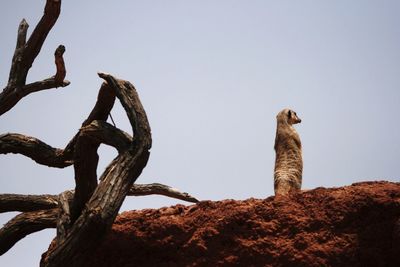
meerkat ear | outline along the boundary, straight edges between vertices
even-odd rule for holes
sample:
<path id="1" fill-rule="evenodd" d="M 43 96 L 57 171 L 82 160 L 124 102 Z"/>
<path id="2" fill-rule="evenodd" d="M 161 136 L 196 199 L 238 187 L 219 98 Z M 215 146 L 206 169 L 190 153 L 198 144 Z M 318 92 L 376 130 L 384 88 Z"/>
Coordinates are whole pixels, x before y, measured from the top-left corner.
<path id="1" fill-rule="evenodd" d="M 290 109 L 288 112 L 288 118 L 291 118 L 292 116 L 292 111 Z"/>

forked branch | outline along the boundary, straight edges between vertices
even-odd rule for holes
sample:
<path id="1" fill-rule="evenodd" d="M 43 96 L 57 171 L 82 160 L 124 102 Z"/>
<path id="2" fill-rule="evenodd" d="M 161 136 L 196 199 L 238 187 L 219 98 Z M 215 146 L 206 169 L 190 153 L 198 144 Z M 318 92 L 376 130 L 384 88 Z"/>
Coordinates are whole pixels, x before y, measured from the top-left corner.
<path id="1" fill-rule="evenodd" d="M 63 57 L 65 47 L 61 45 L 55 50 L 56 75 L 50 78 L 32 83 L 26 85 L 26 79 L 29 71 L 35 59 L 39 53 L 48 34 L 54 25 L 60 13 L 61 0 L 47 0 L 44 12 L 44 14 L 28 40 L 26 42 L 27 30 L 29 26 L 24 18 L 19 25 L 18 31 L 16 48 L 13 57 L 7 86 L 3 90 L 0 94 L 0 116 L 16 105 L 22 98 L 31 93 L 52 88 L 69 86 L 69 81 L 64 81 L 66 72 Z"/>

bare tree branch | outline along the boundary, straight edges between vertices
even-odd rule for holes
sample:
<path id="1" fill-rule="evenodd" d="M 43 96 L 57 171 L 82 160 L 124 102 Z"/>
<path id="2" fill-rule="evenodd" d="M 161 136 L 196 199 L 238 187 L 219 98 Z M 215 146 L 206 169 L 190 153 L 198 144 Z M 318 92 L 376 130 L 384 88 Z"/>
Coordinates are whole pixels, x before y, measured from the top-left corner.
<path id="1" fill-rule="evenodd" d="M 97 171 L 98 157 L 97 150 L 101 142 L 96 141 L 95 139 L 91 138 L 90 133 L 96 123 L 90 126 L 93 120 L 106 121 L 115 101 L 115 93 L 113 89 L 105 83 L 103 83 L 100 89 L 96 103 L 92 111 L 86 120 L 83 122 L 82 127 L 77 136 L 74 148 L 74 159 L 75 181 L 76 184 L 74 198 L 71 209 L 71 218 L 72 224 L 77 219 L 85 205 L 92 195 L 97 185 Z"/>
<path id="2" fill-rule="evenodd" d="M 55 80 L 55 76 L 50 78 L 46 79 L 32 83 L 26 85 L 22 87 L 21 94 L 22 98 L 31 93 L 53 88 L 60 87 L 64 87 L 69 86 L 70 82 L 65 80 L 60 83 Z"/>
<path id="3" fill-rule="evenodd" d="M 128 196 L 143 196 L 155 194 L 159 195 L 163 195 L 169 197 L 178 199 L 194 203 L 196 203 L 200 201 L 198 200 L 189 194 L 185 192 L 182 192 L 176 189 L 169 186 L 157 183 L 152 183 L 154 184 L 133 184 L 130 190 L 129 191 Z"/>
<path id="4" fill-rule="evenodd" d="M 0 213 L 12 211 L 20 211 L 22 212 L 33 211 L 56 208 L 58 204 L 57 197 L 53 195 L 32 195 L 10 194 L 0 194 Z"/>
<path id="5" fill-rule="evenodd" d="M 107 81 L 108 84 L 115 89 L 115 93 L 120 100 L 122 105 L 127 113 L 132 129 L 133 135 L 135 138 L 134 143 L 143 143 L 146 148 L 150 150 L 152 141 L 151 138 L 151 132 L 150 127 L 148 123 L 146 114 L 144 109 L 140 102 L 139 97 L 134 86 L 130 82 L 122 80 L 119 80 L 108 74 L 104 73 L 98 73 L 99 77 L 100 77 Z M 146 120 L 146 123 L 139 124 L 138 119 L 139 115 L 143 120 Z"/>
<path id="6" fill-rule="evenodd" d="M 44 13 L 41 19 L 35 28 L 26 44 L 23 61 L 24 74 L 23 80 L 25 84 L 26 76 L 35 59 L 39 53 L 46 38 L 48 34 L 56 22 L 59 16 L 61 8 L 61 0 L 47 0 L 44 10 Z"/>
<path id="7" fill-rule="evenodd" d="M 87 203 L 85 208 L 70 230 L 65 240 L 58 245 L 46 258 L 41 264 L 45 266 L 83 266 L 90 252 L 110 228 L 121 206 L 133 183 L 138 177 L 147 163 L 150 152 L 151 142 L 151 133 L 149 124 L 145 112 L 135 89 L 129 82 L 118 80 L 110 75 L 104 74 L 100 74 L 115 91 L 115 93 L 121 102 L 128 116 L 135 134 L 134 146 L 118 155 L 110 164 L 102 175 L 100 183 Z"/>
<path id="8" fill-rule="evenodd" d="M 27 212 L 18 215 L 8 222 L 4 227 L 0 229 L 0 255 L 2 255 L 10 249 L 17 242 L 22 239 L 27 235 L 48 228 L 55 228 L 57 219 L 58 209 L 50 209 L 50 210 Z"/>
<path id="9" fill-rule="evenodd" d="M 97 99 L 96 103 L 88 117 L 82 124 L 82 126 L 84 126 L 89 125 L 92 121 L 97 120 L 99 120 L 106 121 L 108 117 L 110 112 L 114 105 L 116 96 L 114 91 L 107 83 L 103 83 L 100 88 Z"/>
<path id="10" fill-rule="evenodd" d="M 27 30 L 29 26 L 27 22 L 23 19 L 19 26 L 16 47 L 12 61 L 8 83 L 0 95 L 0 115 L 4 114 L 20 101 L 24 97 L 30 93 L 57 87 L 64 87 L 69 85 L 69 81 L 64 81 L 66 72 L 64 62 L 62 56 L 66 48 L 61 45 L 56 49 L 55 56 L 57 71 L 54 77 L 26 85 L 26 80 L 29 70 L 40 51 L 43 44 L 48 34 L 55 23 L 60 13 L 61 0 L 47 0 L 44 12 L 44 14 L 28 40 L 26 41 Z"/>
<path id="11" fill-rule="evenodd" d="M 31 233 L 47 228 L 54 228 L 57 224 L 57 235 L 56 244 L 58 245 L 66 239 L 71 227 L 71 214 L 70 209 L 74 194 L 73 190 L 63 192 L 59 195 L 30 195 L 8 194 L 0 194 L 0 213 L 11 211 L 20 211 L 27 212 L 17 216 L 7 224 L 0 230 L 0 254 L 7 251 L 17 242 Z M 143 196 L 155 194 L 160 195 L 195 203 L 199 201 L 186 192 L 182 192 L 169 186 L 157 183 L 151 184 L 133 184 L 128 192 L 128 196 Z M 24 231 L 18 232 L 15 228 L 23 227 Z M 23 220 L 27 219 L 24 225 Z M 49 209 L 49 213 L 44 211 Z"/>
<path id="12" fill-rule="evenodd" d="M 0 196 L 0 212 L 15 211 L 15 210 L 24 212 L 8 222 L 0 231 L 0 254 L 4 253 L 19 240 L 31 233 L 50 227 L 57 227 L 56 247 L 49 251 L 48 256 L 41 264 L 45 266 L 84 266 L 85 260 L 111 226 L 126 196 L 131 195 L 159 194 L 192 202 L 199 201 L 188 194 L 160 184 L 140 185 L 133 185 L 147 163 L 152 143 L 150 126 L 144 109 L 134 86 L 127 81 L 119 80 L 108 74 L 98 73 L 105 80 L 100 89 L 96 104 L 88 117 L 82 124 L 81 128 L 64 149 L 53 148 L 36 138 L 12 133 L 0 135 L 0 154 L 17 153 L 24 155 L 43 165 L 62 168 L 74 164 L 76 186 L 75 191 L 66 191 L 58 196 L 48 195 L 37 196 L 4 194 Z M 27 42 L 26 39 L 28 25 L 25 20 L 21 21 L 18 31 L 17 42 L 7 86 L 0 95 L 0 115 L 11 109 L 21 99 L 31 93 L 52 88 L 68 86 L 69 82 L 65 80 L 66 70 L 63 57 L 66 48 L 61 45 L 55 51 L 56 74 L 52 77 L 44 80 L 26 84 L 27 75 L 44 42 L 60 13 L 61 0 L 46 0 L 44 14 Z M 126 112 L 132 128 L 132 136 L 106 122 L 117 96 Z M 98 162 L 97 149 L 102 142 L 116 148 L 119 154 L 110 164 L 102 175 L 98 187 L 96 170 Z"/>
<path id="13" fill-rule="evenodd" d="M 24 212 L 41 210 L 59 208 L 68 214 L 70 213 L 68 205 L 69 205 L 73 198 L 74 190 L 69 190 L 57 195 L 34 195 L 12 194 L 0 194 L 0 213 L 14 211 L 19 211 Z M 151 184 L 133 184 L 129 190 L 127 195 L 130 196 L 161 195 L 186 201 L 196 203 L 198 200 L 186 192 L 182 192 L 177 189 L 170 187 L 170 186 L 158 183 L 153 183 Z"/>
<path id="14" fill-rule="evenodd" d="M 116 148 L 120 152 L 129 148 L 129 147 L 133 141 L 133 139 L 130 135 L 106 122 L 104 121 L 96 120 L 88 125 L 81 128 L 81 136 L 85 136 L 89 137 L 93 142 L 106 144 Z"/>
<path id="15" fill-rule="evenodd" d="M 72 165 L 72 153 L 66 153 L 67 151 L 60 149 L 51 147 L 37 138 L 32 137 L 14 133 L 8 133 L 0 135 L 0 154 L 15 153 L 21 154 L 28 157 L 32 159 L 37 163 L 51 167 L 55 167 L 62 168 Z"/>
<path id="16" fill-rule="evenodd" d="M 20 71 L 23 53 L 26 40 L 27 31 L 29 26 L 25 19 L 24 19 L 20 22 L 19 26 L 18 31 L 16 48 L 14 54 L 11 65 L 8 83 L 8 87 L 12 87 L 16 84 L 17 76 Z"/>
<path id="17" fill-rule="evenodd" d="M 65 51 L 65 47 L 63 45 L 59 45 L 55 52 L 55 56 L 56 72 L 55 76 L 44 80 L 28 84 L 22 87 L 21 92 L 21 98 L 31 93 L 43 90 L 59 87 L 63 87 L 67 86 L 71 83 L 64 79 L 66 75 L 66 70 L 64 62 L 63 55 Z"/>

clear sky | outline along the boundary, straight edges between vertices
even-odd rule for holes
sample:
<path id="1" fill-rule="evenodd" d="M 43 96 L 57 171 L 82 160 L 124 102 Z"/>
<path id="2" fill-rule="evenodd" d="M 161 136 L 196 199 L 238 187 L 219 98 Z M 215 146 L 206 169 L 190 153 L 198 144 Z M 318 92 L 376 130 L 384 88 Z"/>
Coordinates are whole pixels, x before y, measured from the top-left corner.
<path id="1" fill-rule="evenodd" d="M 15 132 L 34 136 L 53 146 L 63 148 L 73 136 L 94 105 L 102 80 L 97 77 L 97 71 L 105 71 L 132 82 L 138 90 L 152 128 L 154 142 L 149 162 L 137 183 L 161 182 L 188 192 L 202 200 L 264 198 L 273 194 L 274 143 L 276 126 L 275 116 L 281 109 L 289 107 L 296 111 L 303 122 L 296 126 L 302 140 L 304 161 L 303 188 L 335 187 L 368 180 L 386 180 L 399 182 L 400 134 L 399 118 L 400 96 L 400 1 L 341 0 L 329 1 L 237 1 L 233 0 L 207 1 L 134 1 L 130 0 L 110 1 L 64 1 L 60 17 L 47 39 L 28 76 L 29 83 L 55 74 L 53 52 L 60 43 L 66 46 L 65 60 L 70 86 L 32 94 L 20 101 L 12 110 L 0 117 L 0 133 Z M 58 169 L 41 166 L 20 155 L 0 155 L 0 193 L 55 194 L 74 187 L 73 168 Z M 22 18 L 26 18 L 32 30 L 42 15 L 45 1 L 4 0 L 0 6 L 1 37 L 0 48 L 0 80 L 5 87 L 15 46 L 17 27 Z M 55 235 L 55 230 L 47 230 L 26 237 L 0 258 L 0 266 L 35 266 Z M 159 196 L 127 198 L 121 210 L 163 207 L 183 202 Z M 102 146 L 100 150 L 99 175 L 116 154 L 113 149 Z M 119 104 L 111 111 L 117 126 L 129 132 L 126 116 Z M 5 223 L 17 213 L 0 214 L 0 224 Z"/>

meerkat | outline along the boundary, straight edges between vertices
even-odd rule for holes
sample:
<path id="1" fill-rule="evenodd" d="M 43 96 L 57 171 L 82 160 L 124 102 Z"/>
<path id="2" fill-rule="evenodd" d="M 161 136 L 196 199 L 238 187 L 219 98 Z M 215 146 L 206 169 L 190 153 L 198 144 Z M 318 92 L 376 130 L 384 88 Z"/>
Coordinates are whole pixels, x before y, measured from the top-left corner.
<path id="1" fill-rule="evenodd" d="M 301 120 L 294 111 L 288 109 L 284 109 L 276 115 L 277 121 L 277 126 L 275 143 L 274 147 L 276 152 L 276 156 L 274 174 L 274 187 L 275 195 L 286 195 L 292 192 L 300 191 L 302 182 L 302 173 L 303 167 L 301 142 L 299 135 L 293 126 L 293 124 L 301 123 Z"/>

